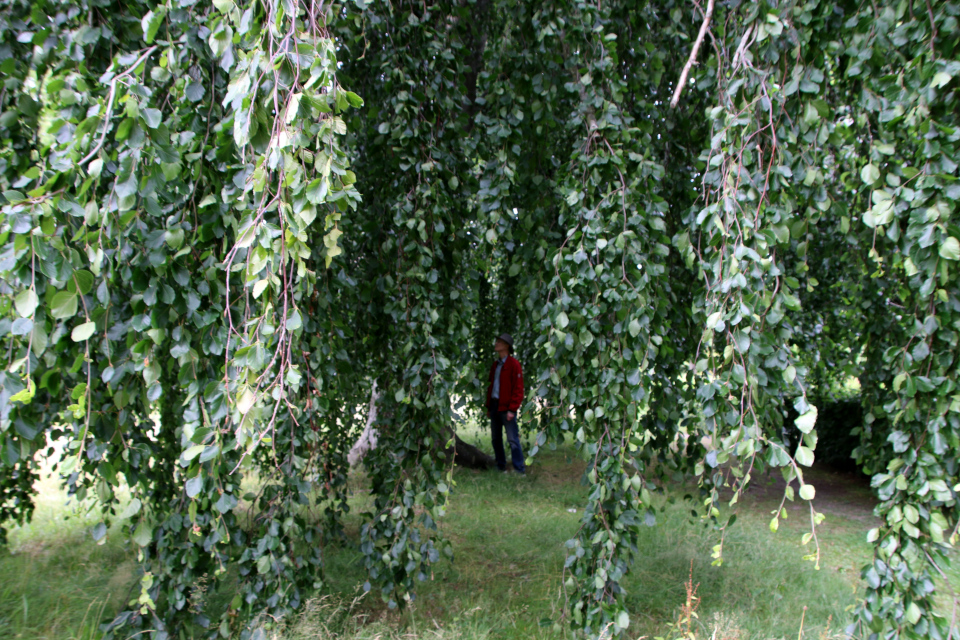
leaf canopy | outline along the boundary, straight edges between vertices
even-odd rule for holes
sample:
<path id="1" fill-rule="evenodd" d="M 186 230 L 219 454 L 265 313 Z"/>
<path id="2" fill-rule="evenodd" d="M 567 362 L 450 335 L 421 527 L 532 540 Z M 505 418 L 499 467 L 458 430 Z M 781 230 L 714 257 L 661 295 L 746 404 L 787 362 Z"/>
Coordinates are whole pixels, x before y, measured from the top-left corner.
<path id="1" fill-rule="evenodd" d="M 358 538 L 368 581 L 391 607 L 405 605 L 451 545 L 437 528 L 452 487 L 451 424 L 465 402 L 481 405 L 493 336 L 514 334 L 529 386 L 522 413 L 539 449 L 572 436 L 585 459 L 589 498 L 565 564 L 564 591 L 570 623 L 592 637 L 624 633 L 631 621 L 621 583 L 635 558 L 640 526 L 654 526 L 653 497 L 668 476 L 697 478 L 702 518 L 722 532 L 721 503 L 734 506 L 753 473 L 777 468 L 819 525 L 814 488 L 802 475 L 816 458 L 818 403 L 855 375 L 862 386 L 859 464 L 871 476 L 884 524 L 868 533 L 876 556 L 863 572 L 866 591 L 850 633 L 891 638 L 948 637 L 953 623 L 936 612 L 934 580 L 956 540 L 960 398 L 957 386 L 960 136 L 958 6 L 949 2 L 707 2 L 451 0 L 322 4 L 303 1 L 13 0 L 0 9 L 0 193 L 0 306 L 10 362 L 0 374 L 0 487 L 0 520 L 23 523 L 33 512 L 33 481 L 51 440 L 66 445 L 56 468 L 77 499 L 96 498 L 104 518 L 91 533 L 102 542 L 114 517 L 138 548 L 143 575 L 136 605 L 109 624 L 108 634 L 173 636 L 189 628 L 241 639 L 297 609 L 324 582 L 322 547 L 343 538 L 349 449 L 364 421 L 376 381 L 378 446 L 365 460 L 373 492 Z M 200 577 L 222 585 L 229 570 L 238 577 L 238 592 L 219 621 L 187 604 Z M 240 490 L 247 477 L 258 479 L 257 494 Z M 121 485 L 133 498 L 118 514 Z"/>

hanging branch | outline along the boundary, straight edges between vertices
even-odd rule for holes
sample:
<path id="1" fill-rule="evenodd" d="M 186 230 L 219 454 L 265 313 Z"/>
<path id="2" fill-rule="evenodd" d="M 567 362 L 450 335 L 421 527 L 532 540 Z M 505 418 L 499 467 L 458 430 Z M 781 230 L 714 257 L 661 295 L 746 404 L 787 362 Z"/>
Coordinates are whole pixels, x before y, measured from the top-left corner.
<path id="1" fill-rule="evenodd" d="M 684 67 L 681 74 L 670 102 L 670 107 L 675 108 L 677 107 L 682 90 L 685 84 L 690 70 L 695 60 L 709 25 L 714 8 L 714 0 L 709 0 L 707 6 L 703 21 L 687 62 Z"/>

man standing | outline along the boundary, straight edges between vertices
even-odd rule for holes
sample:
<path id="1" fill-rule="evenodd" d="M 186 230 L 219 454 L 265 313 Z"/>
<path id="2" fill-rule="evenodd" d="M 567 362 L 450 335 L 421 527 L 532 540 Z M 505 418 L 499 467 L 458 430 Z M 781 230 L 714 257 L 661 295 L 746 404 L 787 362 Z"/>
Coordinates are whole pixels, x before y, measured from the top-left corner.
<path id="1" fill-rule="evenodd" d="M 513 467 L 521 475 L 525 474 L 524 458 L 520 444 L 519 433 L 516 416 L 524 394 L 522 369 L 520 364 L 513 356 L 513 338 L 508 334 L 502 334 L 497 339 L 494 346 L 498 359 L 491 367 L 487 392 L 487 402 L 488 414 L 491 420 L 491 435 L 497 466 L 502 471 L 506 472 L 506 462 L 502 439 L 505 427 L 510 448 Z"/>

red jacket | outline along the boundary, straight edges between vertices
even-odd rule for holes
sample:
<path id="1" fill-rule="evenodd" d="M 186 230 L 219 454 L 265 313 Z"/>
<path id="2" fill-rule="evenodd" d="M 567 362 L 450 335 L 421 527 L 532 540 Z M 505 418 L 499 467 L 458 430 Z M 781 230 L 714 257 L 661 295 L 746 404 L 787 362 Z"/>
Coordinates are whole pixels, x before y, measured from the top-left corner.
<path id="1" fill-rule="evenodd" d="M 522 368 L 519 362 L 512 355 L 507 357 L 501 371 L 499 400 L 498 411 L 517 412 L 523 400 L 524 392 Z M 486 395 L 488 407 L 490 403 L 497 362 L 492 364 L 489 374 L 489 382 Z"/>

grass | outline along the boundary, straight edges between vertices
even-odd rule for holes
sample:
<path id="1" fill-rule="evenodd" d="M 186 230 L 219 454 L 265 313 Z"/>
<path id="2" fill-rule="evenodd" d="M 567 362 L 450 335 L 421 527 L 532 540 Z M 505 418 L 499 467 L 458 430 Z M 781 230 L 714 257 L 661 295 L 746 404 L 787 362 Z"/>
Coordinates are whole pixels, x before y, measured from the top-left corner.
<path id="1" fill-rule="evenodd" d="M 626 582 L 628 606 L 633 618 L 630 637 L 667 635 L 686 600 L 685 582 L 691 576 L 699 597 L 698 612 L 702 632 L 717 624 L 739 629 L 734 639 L 796 637 L 806 605 L 805 637 L 819 637 L 830 628 L 836 631 L 855 600 L 858 571 L 871 550 L 863 539 L 866 527 L 839 522 L 823 526 L 824 568 L 820 572 L 801 557 L 808 551 L 800 547 L 801 529 L 791 521 L 774 536 L 768 529 L 764 503 L 743 509 L 739 521 L 726 536 L 724 566 L 712 567 L 711 550 L 720 536 L 690 515 L 690 506 L 681 500 L 671 504 L 664 500 L 657 527 L 642 529 L 637 561 Z M 471 612 L 480 611 L 483 619 L 500 619 L 482 638 L 547 638 L 560 636 L 552 624 L 559 621 L 564 604 L 559 590 L 565 541 L 575 533 L 587 490 L 578 483 L 583 463 L 568 461 L 571 451 L 543 452 L 527 479 L 461 470 L 457 472 L 457 493 L 443 526 L 458 552 L 454 564 L 439 567 L 432 582 L 425 584 L 412 611 L 402 616 L 385 611 L 379 602 L 364 601 L 355 608 L 359 616 L 425 628 L 470 620 Z M 358 564 L 359 557 L 344 549 L 330 560 L 342 582 L 333 584 L 334 593 L 344 600 L 352 594 L 351 567 Z M 856 558 L 848 557 L 851 547 L 856 549 Z M 835 541 L 840 552 L 831 553 Z"/>
<path id="2" fill-rule="evenodd" d="M 136 578 L 135 555 L 121 543 L 116 535 L 110 536 L 104 545 L 96 545 L 88 531 L 100 520 L 96 513 L 88 513 L 83 506 L 69 504 L 56 479 L 47 476 L 38 482 L 37 505 L 32 522 L 11 531 L 9 552 L 0 557 L 0 637 L 10 639 L 92 640 L 100 637 L 99 626 L 103 619 L 122 609 L 127 595 Z"/>
<path id="3" fill-rule="evenodd" d="M 812 470 L 806 475 L 818 488 L 817 506 L 828 518 L 820 528 L 821 570 L 802 557 L 811 550 L 799 543 L 810 517 L 803 504 L 791 504 L 777 534 L 768 532 L 769 512 L 779 505 L 780 488 L 775 480 L 757 478 L 739 510 L 739 520 L 724 536 L 724 565 L 712 566 L 711 551 L 720 535 L 691 514 L 681 486 L 668 489 L 657 514 L 658 526 L 642 529 L 637 560 L 625 583 L 632 623 L 627 638 L 678 638 L 686 628 L 697 638 L 720 640 L 821 639 L 838 637 L 857 598 L 859 569 L 872 554 L 864 534 L 874 523 L 869 487 L 828 471 Z M 569 447 L 540 452 L 527 478 L 457 469 L 455 493 L 441 528 L 457 550 L 454 563 L 440 563 L 407 612 L 390 611 L 372 594 L 358 598 L 358 587 L 365 579 L 360 553 L 348 545 L 327 550 L 328 583 L 326 592 L 315 594 L 301 614 L 273 634 L 273 640 L 340 637 L 356 640 L 418 638 L 495 640 L 570 637 L 561 620 L 564 604 L 560 587 L 566 540 L 575 535 L 587 491 L 579 482 L 584 465 Z M 95 545 L 88 531 L 98 518 L 68 506 L 54 479 L 44 478 L 34 523 L 11 532 L 10 553 L 0 557 L 0 638 L 95 640 L 99 623 L 122 609 L 137 581 L 135 555 L 112 530 L 102 546 Z M 361 475 L 353 480 L 355 508 L 369 499 Z M 355 534 L 359 521 L 351 514 L 347 530 Z M 468 441 L 483 440 L 481 432 L 466 433 Z M 676 623 L 692 611 L 688 626 Z"/>

